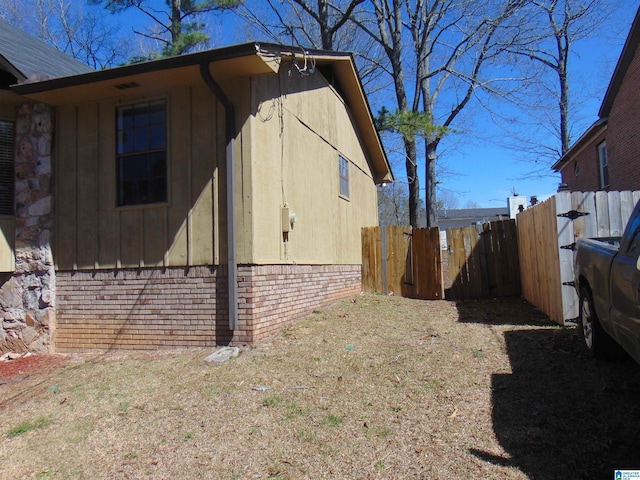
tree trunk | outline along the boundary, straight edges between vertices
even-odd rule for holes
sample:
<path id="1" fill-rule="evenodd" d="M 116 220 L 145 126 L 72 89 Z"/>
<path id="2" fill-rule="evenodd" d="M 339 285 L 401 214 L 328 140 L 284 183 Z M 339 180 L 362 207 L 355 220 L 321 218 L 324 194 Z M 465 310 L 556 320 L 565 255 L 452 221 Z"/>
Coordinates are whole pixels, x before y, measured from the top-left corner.
<path id="1" fill-rule="evenodd" d="M 426 149 L 425 183 L 426 189 L 426 227 L 433 227 L 437 225 L 437 198 L 436 189 L 437 185 L 436 174 L 436 158 L 437 140 L 433 141 L 426 140 Z"/>
<path id="2" fill-rule="evenodd" d="M 181 0 L 171 0 L 171 35 L 172 45 L 176 45 L 177 42 L 181 34 Z"/>
<path id="3" fill-rule="evenodd" d="M 409 223 L 414 228 L 418 228 L 419 192 L 419 180 L 417 168 L 417 152 L 416 143 L 414 138 L 404 140 L 406 159 L 406 171 L 409 189 Z"/>
<path id="4" fill-rule="evenodd" d="M 319 23 L 321 34 L 322 48 L 326 50 L 333 50 L 333 36 L 329 26 L 328 4 L 327 0 L 318 0 L 318 11 L 320 20 Z"/>

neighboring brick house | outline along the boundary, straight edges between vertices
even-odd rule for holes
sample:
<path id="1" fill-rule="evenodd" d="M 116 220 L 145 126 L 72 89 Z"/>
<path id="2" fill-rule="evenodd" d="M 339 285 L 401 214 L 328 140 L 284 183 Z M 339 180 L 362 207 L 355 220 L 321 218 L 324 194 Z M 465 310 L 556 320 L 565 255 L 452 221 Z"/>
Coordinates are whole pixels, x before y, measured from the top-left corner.
<path id="1" fill-rule="evenodd" d="M 38 169 L 36 147 L 53 155 L 53 196 L 46 201 L 23 207 L 16 197 L 17 217 L 23 214 L 33 233 L 25 242 L 15 242 L 15 259 L 35 238 L 49 252 L 55 267 L 49 274 L 55 289 L 30 291 L 32 308 L 48 305 L 53 349 L 61 352 L 91 350 L 214 346 L 221 343 L 252 343 L 274 332 L 286 322 L 361 291 L 361 227 L 377 225 L 377 184 L 393 180 L 351 54 L 251 43 L 11 87 L 24 104 L 19 109 L 39 112 L 44 138 L 37 125 L 25 144 L 33 176 Z M 35 313 L 27 311 L 15 322 L 13 332 L 24 332 Z M 46 212 L 48 222 L 39 222 L 38 214 Z M 0 285 L 0 313 L 5 296 Z"/>
<path id="2" fill-rule="evenodd" d="M 561 172 L 563 182 L 571 191 L 622 190 L 640 190 L 640 8 L 637 13 L 599 111 L 599 118 L 571 147 L 552 167 L 557 172 Z"/>

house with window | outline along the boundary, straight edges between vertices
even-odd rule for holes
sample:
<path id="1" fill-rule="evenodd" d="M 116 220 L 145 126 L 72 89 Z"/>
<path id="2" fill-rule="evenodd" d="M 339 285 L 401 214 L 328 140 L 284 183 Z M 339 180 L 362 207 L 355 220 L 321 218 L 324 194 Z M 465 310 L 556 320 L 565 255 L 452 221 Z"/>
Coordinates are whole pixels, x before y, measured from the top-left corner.
<path id="1" fill-rule="evenodd" d="M 51 262 L 46 289 L 41 285 L 23 287 L 23 310 L 15 324 L 43 330 L 41 308 L 46 305 L 49 342 L 56 352 L 115 349 L 152 349 L 172 347 L 202 347 L 225 343 L 252 343 L 278 330 L 285 322 L 361 291 L 361 227 L 377 225 L 377 185 L 393 179 L 351 54 L 250 43 L 104 70 L 14 85 L 10 91 L 21 99 L 16 120 L 16 131 L 30 130 L 16 141 L 16 162 L 26 163 L 24 182 L 35 186 L 40 160 L 50 154 L 53 169 L 49 200 L 15 198 L 16 218 L 23 218 L 29 237 L 13 243 L 15 267 L 0 290 L 0 311 L 7 311 L 3 289 L 18 273 L 25 246 Z"/>
<path id="2" fill-rule="evenodd" d="M 563 182 L 571 191 L 622 190 L 640 190 L 640 122 L 638 116 L 640 109 L 640 96 L 638 88 L 640 84 L 640 55 L 638 55 L 640 40 L 640 8 L 637 13 L 600 108 L 597 121 L 590 127 L 552 167 L 557 172 L 561 173 Z"/>
<path id="3" fill-rule="evenodd" d="M 48 348 L 54 315 L 55 272 L 49 246 L 52 220 L 51 204 L 53 167 L 48 140 L 52 126 L 44 112 L 45 107 L 32 105 L 10 89 L 11 85 L 90 72 L 92 69 L 0 19 L 0 353 L 9 350 L 44 350 Z"/>

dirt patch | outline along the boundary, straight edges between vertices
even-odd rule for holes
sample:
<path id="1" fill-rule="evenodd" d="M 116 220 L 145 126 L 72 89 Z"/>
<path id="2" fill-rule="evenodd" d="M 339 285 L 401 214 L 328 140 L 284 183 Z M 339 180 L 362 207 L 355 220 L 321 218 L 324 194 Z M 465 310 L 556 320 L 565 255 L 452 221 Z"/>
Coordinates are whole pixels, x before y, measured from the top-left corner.
<path id="1" fill-rule="evenodd" d="M 34 375 L 42 374 L 47 372 L 51 372 L 64 365 L 68 357 L 60 355 L 51 355 L 35 354 L 33 355 L 22 355 L 17 358 L 0 361 L 0 384 L 8 382 L 21 380 Z"/>
<path id="2" fill-rule="evenodd" d="M 203 362 L 210 351 L 176 351 L 79 357 L 58 370 L 32 375 L 22 381 L 0 385 L 0 478 L 9 478 L 430 478 L 498 478 L 502 479 L 611 478 L 614 468 L 634 468 L 640 446 L 640 373 L 633 362 L 599 363 L 584 357 L 574 330 L 553 325 L 539 311 L 520 299 L 470 302 L 420 301 L 391 297 L 365 295 L 340 303 L 293 324 L 280 335 L 251 348 L 244 348 L 239 357 L 218 365 Z"/>

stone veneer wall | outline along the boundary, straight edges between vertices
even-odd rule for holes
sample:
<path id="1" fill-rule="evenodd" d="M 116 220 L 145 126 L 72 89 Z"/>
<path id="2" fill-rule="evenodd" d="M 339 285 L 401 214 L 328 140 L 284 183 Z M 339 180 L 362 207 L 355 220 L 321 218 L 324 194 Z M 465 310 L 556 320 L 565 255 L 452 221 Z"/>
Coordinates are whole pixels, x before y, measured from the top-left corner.
<path id="1" fill-rule="evenodd" d="M 278 331 L 286 322 L 310 314 L 314 310 L 340 299 L 358 295 L 361 290 L 361 265 L 330 265 L 324 266 L 271 265 L 267 266 L 239 266 L 238 274 L 239 296 L 239 327 L 234 333 L 228 330 L 227 279 L 226 266 L 79 272 L 57 272 L 57 326 L 54 351 L 62 352 L 119 349 L 133 350 L 184 347 L 208 347 L 225 343 L 245 344 L 255 342 Z"/>
<path id="2" fill-rule="evenodd" d="M 15 176 L 15 273 L 0 282 L 0 352 L 10 351 L 19 352 L 27 351 L 48 352 L 50 343 L 50 333 L 55 323 L 55 274 L 50 241 L 53 224 L 52 199 L 52 169 L 51 146 L 53 131 L 53 112 L 51 108 L 42 104 L 25 104 L 19 107 L 16 123 Z"/>

